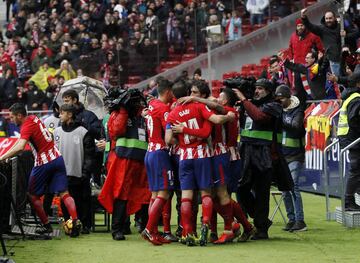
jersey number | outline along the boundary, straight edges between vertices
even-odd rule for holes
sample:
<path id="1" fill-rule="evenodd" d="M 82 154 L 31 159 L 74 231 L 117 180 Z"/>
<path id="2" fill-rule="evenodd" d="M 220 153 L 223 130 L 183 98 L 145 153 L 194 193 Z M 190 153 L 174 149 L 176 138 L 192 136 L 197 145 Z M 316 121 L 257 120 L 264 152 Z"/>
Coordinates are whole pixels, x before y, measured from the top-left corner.
<path id="1" fill-rule="evenodd" d="M 191 129 L 199 129 L 199 126 L 197 121 L 196 118 L 191 118 L 193 119 L 190 119 L 186 122 L 181 123 L 186 127 L 190 128 Z M 195 136 L 191 136 L 187 134 L 184 134 L 184 143 L 186 144 L 190 144 L 191 140 L 191 139 L 195 138 Z"/>

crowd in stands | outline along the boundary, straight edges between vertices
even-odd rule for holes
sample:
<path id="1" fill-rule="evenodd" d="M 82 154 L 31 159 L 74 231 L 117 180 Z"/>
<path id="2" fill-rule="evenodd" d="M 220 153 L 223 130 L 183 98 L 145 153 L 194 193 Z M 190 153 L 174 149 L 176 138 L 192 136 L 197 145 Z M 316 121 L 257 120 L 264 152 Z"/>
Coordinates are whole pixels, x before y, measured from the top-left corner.
<path id="1" fill-rule="evenodd" d="M 206 51 L 206 41 L 202 29 L 209 25 L 222 24 L 223 34 L 216 46 L 237 39 L 249 32 L 249 27 L 259 24 L 262 26 L 277 17 L 283 17 L 301 8 L 305 1 L 267 1 L 166 1 L 88 0 L 81 1 L 61 0 L 39 1 L 12 0 L 7 2 L 7 22 L 0 37 L 0 109 L 7 109 L 15 102 L 24 102 L 30 110 L 39 110 L 49 108 L 56 93 L 64 81 L 84 74 L 102 80 L 106 87 L 121 85 L 142 80 L 159 72 L 161 62 L 176 58 L 178 62 L 188 60 Z"/>

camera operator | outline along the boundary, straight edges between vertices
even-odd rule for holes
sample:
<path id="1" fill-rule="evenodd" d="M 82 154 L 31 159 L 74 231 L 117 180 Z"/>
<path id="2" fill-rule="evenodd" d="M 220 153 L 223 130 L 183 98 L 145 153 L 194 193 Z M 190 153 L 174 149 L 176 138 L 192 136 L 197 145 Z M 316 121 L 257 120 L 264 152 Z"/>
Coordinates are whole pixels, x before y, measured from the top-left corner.
<path id="1" fill-rule="evenodd" d="M 254 218 L 254 224 L 257 230 L 255 234 L 252 238 L 253 240 L 264 239 L 268 239 L 268 229 L 272 223 L 268 218 L 269 210 L 269 202 L 272 168 L 272 154 L 273 136 L 276 120 L 280 117 L 282 110 L 281 105 L 273 100 L 273 86 L 270 81 L 264 79 L 260 79 L 255 82 L 255 92 L 253 97 L 250 101 L 239 89 L 233 89 L 241 102 L 244 113 L 240 118 L 241 132 L 241 144 L 240 153 L 243 161 L 242 166 L 243 175 L 240 180 L 239 184 L 240 199 L 248 214 Z"/>
<path id="2" fill-rule="evenodd" d="M 140 114 L 143 107 L 142 102 L 146 99 L 141 96 L 140 90 L 131 89 L 127 91 L 118 89 L 117 92 L 113 92 L 106 98 L 105 102 L 108 106 L 110 113 L 110 117 L 107 126 L 110 139 L 110 150 L 107 161 L 107 177 L 98 199 L 105 209 L 112 214 L 112 236 L 114 240 L 125 240 L 126 222 L 127 215 L 133 214 L 137 211 L 145 204 L 149 202 L 150 196 L 147 180 L 144 159 L 147 147 L 145 128 L 145 121 Z M 142 222 L 147 222 L 146 215 L 143 214 Z"/>

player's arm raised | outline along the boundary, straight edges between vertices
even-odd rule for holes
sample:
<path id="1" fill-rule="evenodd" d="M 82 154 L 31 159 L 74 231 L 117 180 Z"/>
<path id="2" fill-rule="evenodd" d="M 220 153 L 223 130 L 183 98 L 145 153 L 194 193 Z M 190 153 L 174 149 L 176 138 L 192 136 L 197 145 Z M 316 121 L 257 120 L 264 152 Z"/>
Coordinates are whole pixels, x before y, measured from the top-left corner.
<path id="1" fill-rule="evenodd" d="M 8 159 L 16 155 L 24 150 L 27 143 L 27 140 L 23 139 L 19 139 L 12 148 L 3 155 L 0 157 L 0 161 L 3 161 Z"/>

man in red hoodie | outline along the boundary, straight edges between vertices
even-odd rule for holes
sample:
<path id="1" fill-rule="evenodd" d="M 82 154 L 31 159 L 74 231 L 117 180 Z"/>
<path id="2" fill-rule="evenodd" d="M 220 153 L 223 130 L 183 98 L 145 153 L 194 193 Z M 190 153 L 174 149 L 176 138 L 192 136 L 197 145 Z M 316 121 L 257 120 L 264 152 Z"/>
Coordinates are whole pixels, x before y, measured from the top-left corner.
<path id="1" fill-rule="evenodd" d="M 319 37 L 308 31 L 305 27 L 301 19 L 296 19 L 296 31 L 291 35 L 289 43 L 289 59 L 296 63 L 301 64 L 305 64 L 305 58 L 308 53 L 311 52 L 311 49 L 314 48 L 323 53 L 324 51 L 323 45 Z"/>

